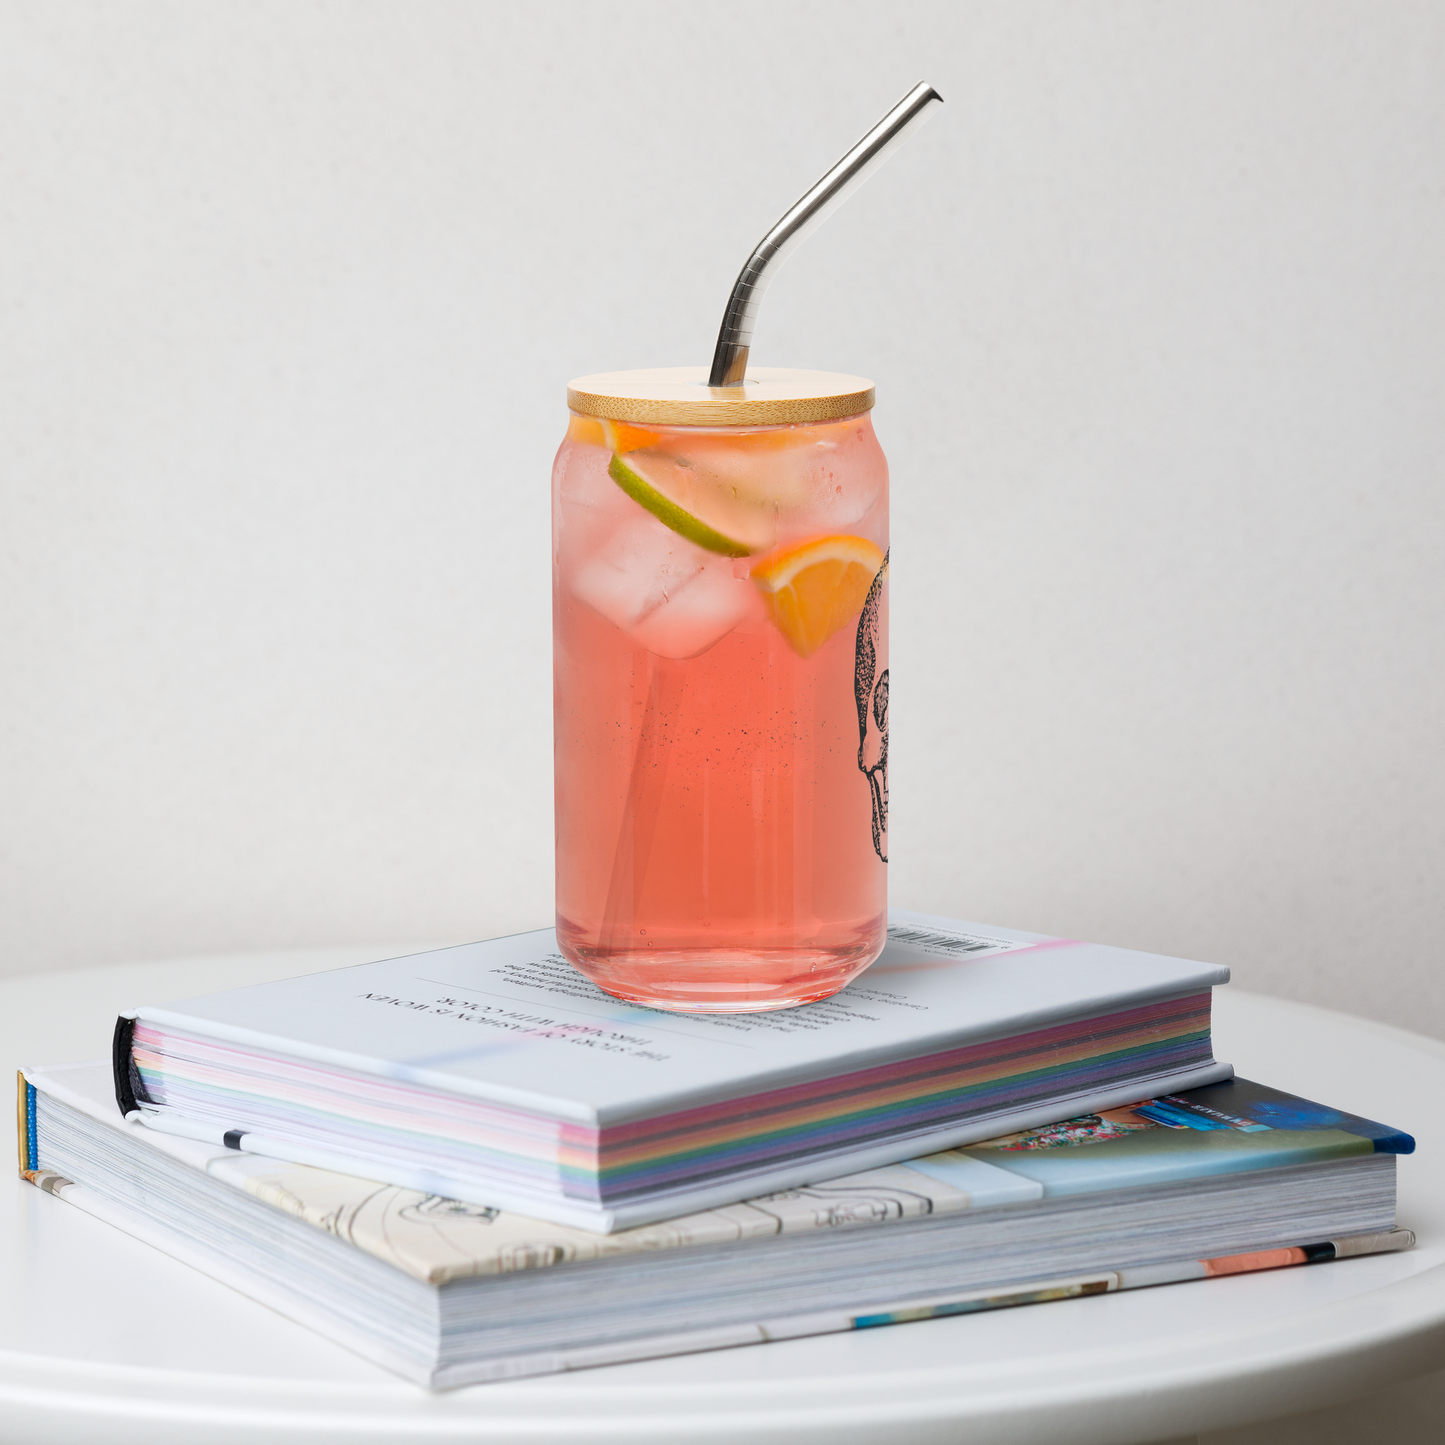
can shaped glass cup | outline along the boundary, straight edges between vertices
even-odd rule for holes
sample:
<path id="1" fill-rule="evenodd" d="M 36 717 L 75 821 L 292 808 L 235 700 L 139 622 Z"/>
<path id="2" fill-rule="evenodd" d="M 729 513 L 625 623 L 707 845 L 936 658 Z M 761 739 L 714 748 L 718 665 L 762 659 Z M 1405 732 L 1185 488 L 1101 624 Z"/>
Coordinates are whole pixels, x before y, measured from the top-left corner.
<path id="1" fill-rule="evenodd" d="M 873 386 L 861 377 L 759 368 L 742 387 L 709 388 L 701 367 L 581 377 L 568 387 L 570 422 L 554 466 L 552 495 L 557 939 L 565 958 L 607 993 L 652 1007 L 685 1012 L 739 1012 L 784 1008 L 826 997 L 844 986 L 879 955 L 887 927 L 888 473 L 871 421 Z"/>

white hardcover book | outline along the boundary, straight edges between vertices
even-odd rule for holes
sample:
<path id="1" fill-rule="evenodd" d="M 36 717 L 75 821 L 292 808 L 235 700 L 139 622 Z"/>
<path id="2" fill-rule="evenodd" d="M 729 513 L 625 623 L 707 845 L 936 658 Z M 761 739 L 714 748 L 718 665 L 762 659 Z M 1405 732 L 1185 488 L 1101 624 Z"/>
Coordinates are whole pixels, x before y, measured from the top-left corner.
<path id="1" fill-rule="evenodd" d="M 895 910 L 882 956 L 835 997 L 783 1012 L 697 1016 L 654 1011 L 611 998 L 569 967 L 548 929 L 137 1009 L 117 1025 L 117 1097 L 150 1127 L 602 1231 L 649 1222 L 1156 1095 L 1217 1081 L 1231 1072 L 1211 1057 L 1209 991 L 1229 978 L 1224 967 Z"/>

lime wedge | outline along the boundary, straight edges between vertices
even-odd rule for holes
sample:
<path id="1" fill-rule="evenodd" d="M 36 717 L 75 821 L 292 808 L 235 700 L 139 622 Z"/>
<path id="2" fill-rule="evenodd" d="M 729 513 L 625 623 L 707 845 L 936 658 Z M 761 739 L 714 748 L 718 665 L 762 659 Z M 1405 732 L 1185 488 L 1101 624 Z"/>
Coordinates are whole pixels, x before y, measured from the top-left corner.
<path id="1" fill-rule="evenodd" d="M 669 498 L 639 471 L 634 463 L 614 453 L 608 468 L 609 475 L 625 493 L 669 528 L 701 548 L 725 556 L 738 558 L 750 555 L 749 547 L 722 534 Z"/>

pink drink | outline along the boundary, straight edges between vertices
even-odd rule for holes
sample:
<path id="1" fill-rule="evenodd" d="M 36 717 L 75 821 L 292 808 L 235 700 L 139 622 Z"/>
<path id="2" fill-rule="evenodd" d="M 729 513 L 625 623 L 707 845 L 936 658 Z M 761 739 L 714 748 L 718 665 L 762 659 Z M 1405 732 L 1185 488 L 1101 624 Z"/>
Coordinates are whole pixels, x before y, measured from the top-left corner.
<path id="1" fill-rule="evenodd" d="M 833 994 L 871 962 L 883 944 L 886 906 L 887 466 L 865 409 L 852 416 L 779 426 L 703 427 L 603 420 L 575 413 L 554 467 L 554 641 L 558 940 L 567 959 L 609 993 L 660 1008 L 690 1011 L 744 1011 L 785 1007 Z"/>

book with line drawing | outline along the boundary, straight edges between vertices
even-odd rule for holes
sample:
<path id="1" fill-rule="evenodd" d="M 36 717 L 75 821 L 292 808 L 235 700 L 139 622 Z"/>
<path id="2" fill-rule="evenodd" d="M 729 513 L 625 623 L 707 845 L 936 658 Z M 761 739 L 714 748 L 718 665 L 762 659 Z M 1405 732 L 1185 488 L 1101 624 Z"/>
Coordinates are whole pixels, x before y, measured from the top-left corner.
<path id="1" fill-rule="evenodd" d="M 608 1235 L 155 1131 L 116 1112 L 106 1063 L 24 1071 L 19 1090 L 21 1172 L 41 1188 L 416 1382 L 437 1387 L 883 1325 L 1406 1248 L 1413 1238 L 1395 1222 L 1395 1160 L 1414 1146 L 1400 1131 L 1239 1078 Z"/>

